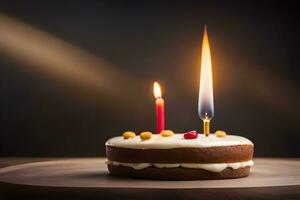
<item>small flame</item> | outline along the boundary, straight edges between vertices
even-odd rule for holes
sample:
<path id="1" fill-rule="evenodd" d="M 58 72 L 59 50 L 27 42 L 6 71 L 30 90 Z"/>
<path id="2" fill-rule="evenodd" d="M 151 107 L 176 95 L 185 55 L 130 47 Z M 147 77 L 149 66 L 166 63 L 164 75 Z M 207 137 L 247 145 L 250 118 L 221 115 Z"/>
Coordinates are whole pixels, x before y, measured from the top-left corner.
<path id="1" fill-rule="evenodd" d="M 204 31 L 202 47 L 201 62 L 200 86 L 199 89 L 198 110 L 199 117 L 203 120 L 209 120 L 213 118 L 214 113 L 213 92 L 212 68 L 211 57 L 209 42 L 206 25 Z"/>
<path id="2" fill-rule="evenodd" d="M 155 98 L 161 98 L 162 97 L 161 93 L 161 89 L 159 84 L 157 83 L 159 82 L 154 82 L 153 87 L 154 94 Z"/>

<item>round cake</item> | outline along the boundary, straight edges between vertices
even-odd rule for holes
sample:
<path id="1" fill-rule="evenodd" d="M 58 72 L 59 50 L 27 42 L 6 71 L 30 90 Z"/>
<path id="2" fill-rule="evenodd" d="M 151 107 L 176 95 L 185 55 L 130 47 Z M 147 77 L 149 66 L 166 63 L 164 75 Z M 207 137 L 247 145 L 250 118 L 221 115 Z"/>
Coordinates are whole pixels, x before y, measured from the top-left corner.
<path id="1" fill-rule="evenodd" d="M 178 133 L 168 137 L 164 137 L 160 134 L 152 134 L 151 138 L 143 139 L 137 136 L 128 138 L 120 136 L 109 139 L 106 143 L 106 154 L 108 159 L 107 163 L 108 169 L 111 175 L 124 177 L 139 178 L 169 180 L 189 180 L 212 179 L 221 179 L 236 178 L 248 176 L 250 172 L 250 168 L 253 164 L 252 160 L 253 156 L 254 146 L 252 142 L 246 138 L 234 135 L 227 135 L 219 136 L 211 133 L 208 137 L 203 134 L 197 134 L 197 138 L 193 139 L 186 139 L 183 134 Z"/>

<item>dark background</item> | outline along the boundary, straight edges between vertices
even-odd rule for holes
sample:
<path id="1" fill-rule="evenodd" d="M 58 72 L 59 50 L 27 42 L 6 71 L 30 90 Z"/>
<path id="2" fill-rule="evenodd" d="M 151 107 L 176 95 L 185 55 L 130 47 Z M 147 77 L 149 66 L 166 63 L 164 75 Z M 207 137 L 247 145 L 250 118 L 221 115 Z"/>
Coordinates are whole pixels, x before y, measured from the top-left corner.
<path id="1" fill-rule="evenodd" d="M 104 156 L 104 142 L 110 137 L 121 135 L 123 131 L 131 129 L 137 132 L 145 130 L 155 131 L 155 115 L 152 83 L 156 80 L 161 83 L 166 105 L 166 127 L 178 132 L 195 129 L 201 132 L 202 124 L 198 116 L 197 108 L 200 66 L 199 62 L 203 27 L 207 24 L 212 53 L 215 107 L 215 116 L 212 122 L 212 130 L 223 129 L 229 133 L 242 135 L 252 140 L 255 144 L 255 156 L 294 157 L 300 156 L 299 77 L 299 11 L 296 2 L 283 1 L 279 3 L 268 1 L 249 2 L 229 1 L 183 1 L 179 2 L 171 1 L 162 3 L 135 1 L 118 2 L 114 1 L 66 1 L 62 2 L 48 1 L 3 1 L 0 8 L 0 156 Z M 66 65 L 84 69 L 92 66 L 97 70 L 91 75 L 74 74 L 63 76 L 59 75 L 65 68 L 65 59 L 71 63 Z M 4 36 L 5 32 L 11 30 L 5 26 L 15 22 L 17 28 Z M 43 69 L 43 62 L 48 63 L 49 56 L 54 60 Z M 39 34 L 46 36 L 44 41 L 39 43 Z M 66 51 L 65 48 L 76 49 L 75 53 Z M 51 49 L 51 45 L 59 44 L 56 50 Z M 34 45 L 42 49 L 34 52 Z M 7 24 L 3 26 L 3 19 L 8 20 Z M 23 30 L 29 32 L 28 36 L 23 34 Z M 38 37 L 30 32 L 39 32 Z M 28 57 L 22 58 L 24 52 Z M 19 42 L 20 37 L 24 44 Z M 55 56 L 64 58 L 60 60 Z"/>

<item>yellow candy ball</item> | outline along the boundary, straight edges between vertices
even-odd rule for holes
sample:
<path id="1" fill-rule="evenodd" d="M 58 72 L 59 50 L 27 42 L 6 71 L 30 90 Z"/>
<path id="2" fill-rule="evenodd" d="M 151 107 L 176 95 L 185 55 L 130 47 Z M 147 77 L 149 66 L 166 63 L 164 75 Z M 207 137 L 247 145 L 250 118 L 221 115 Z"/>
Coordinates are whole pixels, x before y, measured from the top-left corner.
<path id="1" fill-rule="evenodd" d="M 140 134 L 140 138 L 143 140 L 147 140 L 151 138 L 152 137 L 152 133 L 147 131 L 148 132 L 143 132 Z"/>
<path id="2" fill-rule="evenodd" d="M 174 132 L 171 130 L 164 130 L 160 132 L 161 136 L 164 137 L 169 137 L 174 135 Z"/>
<path id="3" fill-rule="evenodd" d="M 219 130 L 215 132 L 215 135 L 218 137 L 225 137 L 227 135 L 225 131 Z"/>
<path id="4" fill-rule="evenodd" d="M 123 133 L 123 138 L 126 139 L 133 138 L 137 135 L 133 132 L 131 131 L 127 131 Z"/>

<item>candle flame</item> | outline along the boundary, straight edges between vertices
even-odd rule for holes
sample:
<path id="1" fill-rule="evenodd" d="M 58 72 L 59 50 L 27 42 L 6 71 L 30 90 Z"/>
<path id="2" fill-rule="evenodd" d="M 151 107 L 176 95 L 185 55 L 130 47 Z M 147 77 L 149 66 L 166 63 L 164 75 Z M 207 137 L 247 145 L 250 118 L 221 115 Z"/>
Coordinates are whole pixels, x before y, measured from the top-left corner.
<path id="1" fill-rule="evenodd" d="M 203 120 L 209 120 L 213 118 L 214 113 L 213 92 L 212 68 L 211 57 L 208 35 L 206 26 L 205 25 L 204 31 L 202 47 L 201 62 L 200 84 L 199 90 L 198 111 L 199 117 Z"/>
<path id="2" fill-rule="evenodd" d="M 159 82 L 154 82 L 153 87 L 154 94 L 155 98 L 161 98 L 162 97 L 161 93 L 161 89 L 159 84 L 157 83 Z"/>

